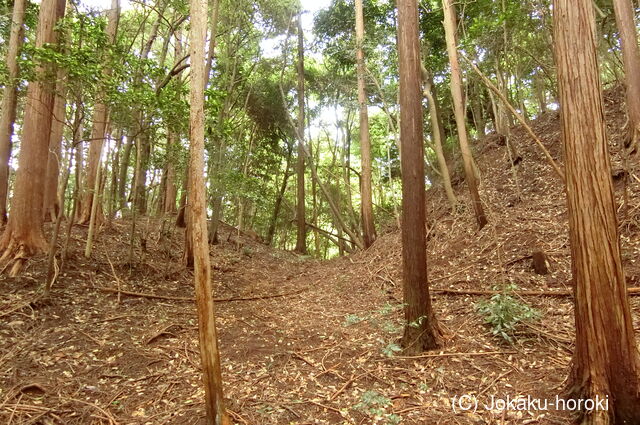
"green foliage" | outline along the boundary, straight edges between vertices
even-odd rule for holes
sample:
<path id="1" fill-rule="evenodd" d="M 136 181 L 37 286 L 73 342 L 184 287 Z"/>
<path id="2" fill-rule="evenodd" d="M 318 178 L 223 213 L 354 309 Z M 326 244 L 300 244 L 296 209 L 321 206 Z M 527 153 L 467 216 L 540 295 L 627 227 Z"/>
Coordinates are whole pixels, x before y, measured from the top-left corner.
<path id="1" fill-rule="evenodd" d="M 476 304 L 476 309 L 484 318 L 484 323 L 491 325 L 492 334 L 500 337 L 506 341 L 512 343 L 514 342 L 515 334 L 520 324 L 534 321 L 540 318 L 540 312 L 511 295 L 518 288 L 514 285 L 507 285 L 502 292 L 493 296 L 488 300 Z"/>
<path id="2" fill-rule="evenodd" d="M 392 357 L 397 353 L 402 351 L 402 349 L 400 345 L 394 342 L 389 342 L 382 350 L 383 354 L 388 357 Z"/>
<path id="3" fill-rule="evenodd" d="M 362 322 L 366 322 L 388 335 L 393 335 L 403 330 L 402 321 L 396 317 L 389 317 L 404 308 L 404 304 L 393 304 L 388 302 L 376 310 L 363 316 L 355 314 L 347 314 L 343 326 L 348 327 Z M 395 342 L 390 342 L 381 338 L 377 340 L 382 344 L 381 352 L 387 357 L 391 357 L 403 349 Z"/>
<path id="4" fill-rule="evenodd" d="M 363 393 L 360 398 L 360 402 L 353 407 L 373 417 L 374 423 L 388 425 L 396 425 L 403 421 L 401 417 L 388 411 L 388 410 L 392 408 L 392 400 L 374 390 L 368 390 Z"/>
<path id="5" fill-rule="evenodd" d="M 348 314 L 345 318 L 345 322 L 344 322 L 343 326 L 347 327 L 361 322 L 367 320 L 367 318 L 365 317 L 361 317 L 356 314 Z"/>

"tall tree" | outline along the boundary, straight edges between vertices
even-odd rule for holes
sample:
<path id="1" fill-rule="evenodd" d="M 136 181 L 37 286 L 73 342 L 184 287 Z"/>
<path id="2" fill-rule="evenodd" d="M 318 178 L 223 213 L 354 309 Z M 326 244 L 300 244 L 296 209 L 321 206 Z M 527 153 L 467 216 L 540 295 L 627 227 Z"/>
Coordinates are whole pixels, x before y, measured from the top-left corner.
<path id="1" fill-rule="evenodd" d="M 616 18 L 617 25 L 620 35 L 620 40 L 622 51 L 626 85 L 626 102 L 628 117 L 629 143 L 633 148 L 637 148 L 638 139 L 640 135 L 640 49 L 638 46 L 638 39 L 636 27 L 634 20 L 635 11 L 631 0 L 613 0 L 613 4 Z"/>
<path id="2" fill-rule="evenodd" d="M 37 79 L 28 86 L 21 145 L 19 156 L 13 197 L 11 201 L 11 209 L 7 226 L 0 240 L 0 250 L 5 251 L 1 259 L 7 259 L 14 254 L 16 261 L 9 274 L 17 275 L 25 258 L 47 248 L 43 230 L 43 222 L 44 218 L 43 207 L 46 167 L 47 161 L 55 93 L 55 78 L 50 77 L 56 73 L 56 67 L 51 63 L 41 63 L 36 66 Z M 43 0 L 40 6 L 36 39 L 36 47 L 42 48 L 46 45 L 55 44 L 57 40 L 55 29 L 56 22 L 64 15 L 66 0 Z"/>
<path id="3" fill-rule="evenodd" d="M 226 425 L 231 423 L 225 413 L 219 352 L 217 338 L 211 280 L 212 281 L 206 218 L 206 199 L 204 173 L 205 169 L 204 158 L 204 133 L 205 49 L 206 29 L 207 25 L 206 0 L 191 0 L 190 58 L 191 62 L 190 107 L 190 148 L 189 209 L 194 260 L 194 276 L 199 328 L 199 340 L 206 400 L 207 425 Z"/>
<path id="4" fill-rule="evenodd" d="M 426 254 L 426 234 L 425 187 L 421 77 L 421 66 L 418 33 L 418 15 L 417 2 L 413 0 L 398 0 L 398 48 L 400 81 L 400 128 L 402 183 L 402 227 L 403 285 L 405 325 L 402 343 L 406 353 L 413 354 L 438 347 L 440 331 L 432 309 L 427 277 Z"/>
<path id="5" fill-rule="evenodd" d="M 14 4 L 13 8 L 9 44 L 6 55 L 6 62 L 8 73 L 8 79 L 3 91 L 0 120 L 0 224 L 6 223 L 7 217 L 7 203 L 9 172 L 9 162 L 11 151 L 11 141 L 16 113 L 18 80 L 19 72 L 18 57 L 23 43 L 24 33 L 25 0 L 14 0 Z"/>
<path id="6" fill-rule="evenodd" d="M 87 223 L 91 215 L 93 200 L 95 198 L 93 193 L 100 163 L 106 130 L 108 115 L 108 110 L 105 101 L 105 91 L 103 87 L 94 107 L 93 122 L 89 151 L 89 157 L 85 176 L 84 189 L 84 197 L 81 203 L 82 210 L 80 214 L 79 223 Z M 106 30 L 107 41 L 112 47 L 115 43 L 120 13 L 120 0 L 111 0 L 111 7 L 108 12 L 108 22 Z M 103 74 L 105 80 L 109 80 L 111 73 L 111 67 L 106 66 Z M 98 218 L 103 214 L 100 207 L 98 205 Z"/>
<path id="7" fill-rule="evenodd" d="M 141 106 L 133 113 L 135 122 L 136 140 L 136 171 L 134 174 L 134 181 L 132 185 L 133 199 L 133 206 L 138 214 L 146 214 L 147 206 L 147 176 L 151 153 L 151 141 L 149 131 L 149 118 Z M 152 25 L 150 33 L 140 54 L 140 63 L 143 64 L 148 58 L 159 31 L 160 25 L 166 19 L 164 13 L 169 1 L 159 0 L 154 9 L 157 13 L 156 18 Z M 144 80 L 144 70 L 142 66 L 138 69 L 134 86 L 140 86 Z M 126 169 L 128 162 L 123 162 L 124 169 L 120 171 L 126 176 Z"/>
<path id="8" fill-rule="evenodd" d="M 574 286 L 576 339 L 570 383 L 572 397 L 593 399 L 609 397 L 609 410 L 595 410 L 586 414 L 583 424 L 640 424 L 640 360 L 638 356 L 621 257 L 615 202 L 604 118 L 603 101 L 596 47 L 597 43 L 593 6 L 591 0 L 554 0 L 554 15 L 555 52 L 558 75 L 562 130 L 566 164 L 566 187 L 569 215 L 569 226 Z"/>
<path id="9" fill-rule="evenodd" d="M 304 135 L 305 125 L 305 96 L 304 91 L 305 87 L 304 72 L 304 37 L 301 20 L 302 11 L 300 11 L 297 18 L 298 48 L 298 59 L 297 63 L 298 83 L 298 110 L 297 135 L 298 140 L 297 159 L 297 205 L 296 209 L 297 219 L 297 235 L 295 251 L 305 254 L 307 250 L 306 243 L 306 219 L 305 196 L 305 152 L 306 152 Z"/>
<path id="10" fill-rule="evenodd" d="M 356 34 L 356 51 L 357 73 L 358 95 L 360 126 L 359 131 L 360 135 L 362 171 L 361 182 L 361 208 L 363 235 L 365 249 L 372 245 L 376 237 L 376 232 L 374 222 L 372 199 L 372 169 L 371 148 L 365 76 L 366 75 L 364 45 L 365 30 L 364 25 L 363 0 L 355 0 Z"/>
<path id="11" fill-rule="evenodd" d="M 457 48 L 456 33 L 456 25 L 455 12 L 453 0 L 443 0 L 444 24 L 449 61 L 451 70 L 451 91 L 453 102 L 456 124 L 465 173 L 465 177 L 470 192 L 476 219 L 479 229 L 482 229 L 487 223 L 487 219 L 482 204 L 478 190 L 478 185 L 474 169 L 473 159 L 468 140 L 465 118 L 466 112 L 464 97 L 462 89 L 462 78 L 459 65 Z"/>

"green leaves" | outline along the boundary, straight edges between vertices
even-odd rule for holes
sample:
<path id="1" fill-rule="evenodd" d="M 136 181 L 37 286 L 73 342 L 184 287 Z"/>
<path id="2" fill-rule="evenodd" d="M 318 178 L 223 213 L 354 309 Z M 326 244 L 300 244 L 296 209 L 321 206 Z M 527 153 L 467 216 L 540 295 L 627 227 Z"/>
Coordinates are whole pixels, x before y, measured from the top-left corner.
<path id="1" fill-rule="evenodd" d="M 403 421 L 401 417 L 388 411 L 392 408 L 392 400 L 374 390 L 369 390 L 361 394 L 360 402 L 354 406 L 356 409 L 373 416 L 374 423 L 388 425 L 396 425 Z"/>
<path id="2" fill-rule="evenodd" d="M 501 338 L 510 343 L 514 342 L 516 332 L 520 324 L 537 320 L 541 316 L 540 312 L 509 294 L 514 292 L 517 288 L 515 285 L 507 285 L 502 293 L 492 296 L 488 301 L 484 301 L 476 304 L 476 309 L 484 318 L 484 323 L 491 325 L 492 334 Z"/>

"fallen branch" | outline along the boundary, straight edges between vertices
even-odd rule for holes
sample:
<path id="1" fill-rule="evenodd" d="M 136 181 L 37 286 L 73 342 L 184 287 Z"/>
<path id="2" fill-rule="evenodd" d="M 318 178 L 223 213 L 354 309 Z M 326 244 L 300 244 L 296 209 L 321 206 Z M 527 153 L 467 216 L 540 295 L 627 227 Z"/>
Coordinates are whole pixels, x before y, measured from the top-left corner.
<path id="1" fill-rule="evenodd" d="M 336 391 L 329 397 L 327 401 L 331 402 L 332 401 L 339 395 L 343 392 L 353 383 L 360 378 L 364 376 L 369 374 L 369 372 L 365 372 L 355 376 L 354 376 L 345 383 L 341 388 Z"/>
<path id="2" fill-rule="evenodd" d="M 517 354 L 517 351 L 490 351 L 488 352 L 454 352 L 432 353 L 413 356 L 393 356 L 383 359 L 383 361 L 398 359 L 418 359 L 425 358 L 448 357 L 472 357 L 476 356 L 499 355 L 504 355 Z"/>
<path id="3" fill-rule="evenodd" d="M 492 290 L 457 289 L 435 288 L 431 288 L 429 291 L 433 293 L 440 293 L 450 295 L 495 295 L 504 293 L 504 291 Z M 510 293 L 521 296 L 538 296 L 561 297 L 573 296 L 573 291 L 568 290 L 546 291 L 543 290 L 539 291 L 531 291 L 524 290 L 522 291 L 510 291 Z M 640 295 L 640 287 L 627 288 L 628 295 Z"/>
<path id="4" fill-rule="evenodd" d="M 194 297 L 167 296 L 149 293 L 134 292 L 104 287 L 99 287 L 98 289 L 104 292 L 117 293 L 128 296 L 155 299 L 159 299 L 177 301 L 186 301 L 190 302 L 195 301 Z M 299 290 L 291 292 L 269 295 L 246 297 L 215 298 L 214 301 L 219 302 L 248 301 L 284 297 L 296 295 L 308 290 L 308 288 L 304 288 Z"/>
<path id="5" fill-rule="evenodd" d="M 546 148 L 542 142 L 520 113 L 518 113 L 505 96 L 477 66 L 477 65 L 463 54 L 461 56 L 472 68 L 478 75 L 487 87 L 498 96 L 505 106 L 516 118 L 539 147 L 554 170 L 563 183 L 566 184 L 565 174 Z"/>
<path id="6" fill-rule="evenodd" d="M 28 306 L 32 307 L 39 301 L 40 297 L 39 296 L 34 299 L 26 302 L 21 303 L 5 312 L 0 313 L 0 318 L 7 316 L 11 314 Z"/>

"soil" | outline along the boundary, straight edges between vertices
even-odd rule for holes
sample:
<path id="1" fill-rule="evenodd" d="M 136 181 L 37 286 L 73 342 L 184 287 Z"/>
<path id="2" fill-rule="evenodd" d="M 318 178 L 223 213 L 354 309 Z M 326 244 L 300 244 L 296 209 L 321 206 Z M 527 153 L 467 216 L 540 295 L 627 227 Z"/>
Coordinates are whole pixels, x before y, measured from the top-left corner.
<path id="1" fill-rule="evenodd" d="M 460 167 L 455 172 L 456 192 L 465 207 L 451 214 L 444 193 L 437 185 L 428 191 L 428 267 L 437 318 L 446 336 L 440 349 L 414 357 L 402 356 L 397 344 L 402 332 L 401 250 L 398 230 L 390 225 L 369 250 L 323 262 L 269 248 L 246 236 L 226 238 L 234 229 L 222 225 L 223 243 L 211 247 L 216 304 L 226 402 L 235 424 L 567 424 L 574 418 L 571 412 L 553 408 L 503 411 L 488 408 L 493 398 L 529 397 L 555 403 L 569 374 L 574 333 L 571 296 L 529 296 L 517 298 L 540 312 L 540 320 L 518 328 L 511 343 L 494 334 L 475 307 L 490 296 L 439 293 L 437 289 L 488 290 L 512 284 L 523 290 L 559 292 L 571 289 L 571 267 L 564 191 L 539 149 L 521 127 L 513 127 L 512 140 L 522 158 L 512 173 L 505 144 L 493 135 L 475 143 L 476 157 L 482 174 L 481 193 L 490 224 L 477 232 Z M 59 275 L 50 300 L 32 303 L 45 278 L 45 257 L 31 258 L 20 278 L 0 278 L 0 424 L 204 424 L 203 404 L 192 275 L 181 263 L 183 232 L 171 224 L 174 218 L 143 218 L 132 263 L 128 258 L 131 223 L 123 219 L 102 225 L 91 259 L 83 258 L 86 227 L 75 226 L 67 260 L 57 262 Z M 639 285 L 640 173 L 636 157 L 625 175 L 621 150 L 624 120 L 620 90 L 611 90 L 605 100 L 617 194 L 623 259 L 629 286 Z M 558 113 L 550 111 L 531 124 L 554 157 L 562 163 Z M 480 401 L 477 410 L 464 411 L 451 399 L 470 394 Z M 534 252 L 544 252 L 548 274 L 537 274 L 531 261 Z M 640 300 L 631 297 L 635 328 L 639 327 Z M 163 299 L 117 292 L 160 295 Z"/>

